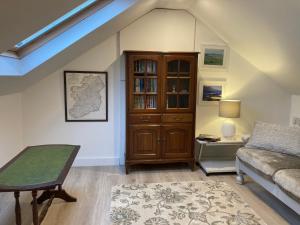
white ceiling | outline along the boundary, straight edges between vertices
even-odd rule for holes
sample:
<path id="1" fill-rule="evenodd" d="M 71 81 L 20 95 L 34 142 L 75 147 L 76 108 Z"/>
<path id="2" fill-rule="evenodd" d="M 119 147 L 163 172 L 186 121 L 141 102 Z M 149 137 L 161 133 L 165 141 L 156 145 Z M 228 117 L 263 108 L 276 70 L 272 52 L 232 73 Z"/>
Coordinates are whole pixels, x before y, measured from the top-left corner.
<path id="1" fill-rule="evenodd" d="M 298 62 L 300 58 L 300 27 L 298 23 L 300 12 L 300 0 L 133 0 L 136 2 L 134 6 L 121 15 L 115 18 L 105 26 L 99 29 L 92 35 L 85 38 L 52 59 L 47 63 L 41 65 L 50 72 L 52 67 L 57 68 L 72 59 L 71 55 L 77 55 L 98 42 L 103 39 L 95 38 L 100 35 L 104 37 L 110 34 L 115 33 L 143 14 L 154 8 L 166 8 L 185 9 L 191 12 L 195 16 L 200 19 L 224 39 L 228 44 L 232 48 L 257 68 L 269 76 L 287 90 L 294 94 L 300 94 L 300 63 Z M 29 10 L 28 3 L 21 3 L 24 1 L 12 0 L 6 0 L 5 10 L 2 7 L 3 3 L 1 1 L 0 16 L 0 21 L 1 32 L 5 30 L 5 35 L 1 34 L 0 45 L 0 50 L 12 45 L 11 40 L 19 41 L 33 32 L 30 31 L 40 28 L 49 22 L 50 18 L 58 18 L 55 15 L 61 14 L 64 7 L 64 12 L 74 7 L 73 3 L 78 1 L 64 1 L 58 0 L 46 1 L 30 0 L 35 10 Z M 28 10 L 19 10 L 20 15 L 15 18 L 8 19 L 10 14 L 14 14 L 13 2 L 16 4 L 23 4 Z M 35 80 L 30 77 L 39 77 L 34 75 L 39 69 L 30 73 L 26 80 Z M 7 79 L 13 84 L 18 78 Z M 51 10 L 45 10 L 45 8 L 51 8 Z M 9 24 L 6 21 L 14 21 Z M 94 42 L 90 41 L 93 38 Z"/>

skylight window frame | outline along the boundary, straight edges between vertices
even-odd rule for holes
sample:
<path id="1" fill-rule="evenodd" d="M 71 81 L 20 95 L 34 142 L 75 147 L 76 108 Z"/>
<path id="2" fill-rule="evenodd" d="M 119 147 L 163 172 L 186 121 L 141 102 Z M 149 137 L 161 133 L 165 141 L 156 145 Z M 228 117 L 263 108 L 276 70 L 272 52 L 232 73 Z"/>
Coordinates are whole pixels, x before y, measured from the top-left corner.
<path id="1" fill-rule="evenodd" d="M 114 0 L 96 0 L 96 1 L 92 3 L 88 6 L 79 11 L 73 15 L 64 20 L 60 23 L 48 30 L 42 34 L 21 47 L 14 47 L 6 52 L 9 54 L 6 56 L 11 57 L 22 58 L 28 54 L 41 46 L 47 42 L 61 33 L 65 31 L 82 20 L 83 20 L 92 14 L 106 6 L 108 4 L 112 2 Z"/>
<path id="2" fill-rule="evenodd" d="M 85 0 L 85 1 L 76 7 L 66 13 L 62 16 L 52 22 L 46 26 L 39 30 L 20 42 L 15 45 L 14 47 L 18 49 L 26 45 L 37 38 L 50 30 L 54 28 L 66 20 L 67 20 L 81 11 L 86 8 L 95 3 L 98 0 Z"/>

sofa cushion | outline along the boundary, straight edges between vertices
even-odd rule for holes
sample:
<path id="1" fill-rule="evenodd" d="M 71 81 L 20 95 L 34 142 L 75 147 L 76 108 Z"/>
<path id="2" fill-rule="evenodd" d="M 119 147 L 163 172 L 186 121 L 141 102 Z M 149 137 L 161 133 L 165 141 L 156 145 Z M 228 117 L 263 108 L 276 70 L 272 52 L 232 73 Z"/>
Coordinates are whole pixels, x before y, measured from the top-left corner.
<path id="1" fill-rule="evenodd" d="M 245 163 L 249 166 L 253 168 L 257 171 L 262 175 L 272 181 L 272 177 L 278 170 L 285 169 L 300 169 L 300 157 L 284 154 L 283 154 L 266 150 L 257 149 L 253 148 L 249 148 L 243 147 L 244 148 L 240 148 L 237 152 L 237 156 L 241 161 Z"/>
<path id="2" fill-rule="evenodd" d="M 256 122 L 252 135 L 249 140 L 245 147 L 254 148 L 266 149 L 268 150 L 288 154 L 300 156 L 300 127 L 293 127 L 283 126 L 275 124 L 271 124 L 262 122 Z"/>
<path id="3" fill-rule="evenodd" d="M 287 192 L 287 194 L 288 194 L 295 198 L 295 200 L 300 201 L 300 169 L 283 169 L 285 170 L 281 170 L 275 173 L 273 178 L 277 185 L 280 186 L 283 191 Z"/>

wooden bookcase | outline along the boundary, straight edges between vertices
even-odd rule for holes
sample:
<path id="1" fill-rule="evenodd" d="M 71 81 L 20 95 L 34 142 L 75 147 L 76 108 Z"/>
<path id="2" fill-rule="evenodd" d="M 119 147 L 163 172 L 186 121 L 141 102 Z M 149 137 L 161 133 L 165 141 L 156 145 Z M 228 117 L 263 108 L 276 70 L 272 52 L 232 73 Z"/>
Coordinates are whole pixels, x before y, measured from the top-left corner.
<path id="1" fill-rule="evenodd" d="M 136 164 L 154 164 L 184 162 L 188 163 L 193 170 L 194 164 L 195 114 L 198 53 L 188 53 L 184 52 L 176 53 L 151 52 L 141 51 L 125 51 L 126 63 L 126 133 L 126 159 L 125 164 L 127 173 L 130 166 Z"/>

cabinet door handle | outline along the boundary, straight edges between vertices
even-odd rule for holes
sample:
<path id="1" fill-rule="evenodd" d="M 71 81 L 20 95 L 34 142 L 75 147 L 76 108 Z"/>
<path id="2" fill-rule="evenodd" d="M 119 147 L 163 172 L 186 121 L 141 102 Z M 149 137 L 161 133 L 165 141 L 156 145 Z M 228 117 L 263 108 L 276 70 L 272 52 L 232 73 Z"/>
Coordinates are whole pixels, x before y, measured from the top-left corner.
<path id="1" fill-rule="evenodd" d="M 143 116 L 139 118 L 142 120 L 140 121 L 145 122 L 150 122 L 151 117 L 147 116 Z"/>
<path id="2" fill-rule="evenodd" d="M 179 117 L 175 117 L 175 120 L 178 121 L 182 120 L 183 119 Z"/>
<path id="3" fill-rule="evenodd" d="M 161 141 L 159 137 L 157 140 L 158 143 Z"/>

